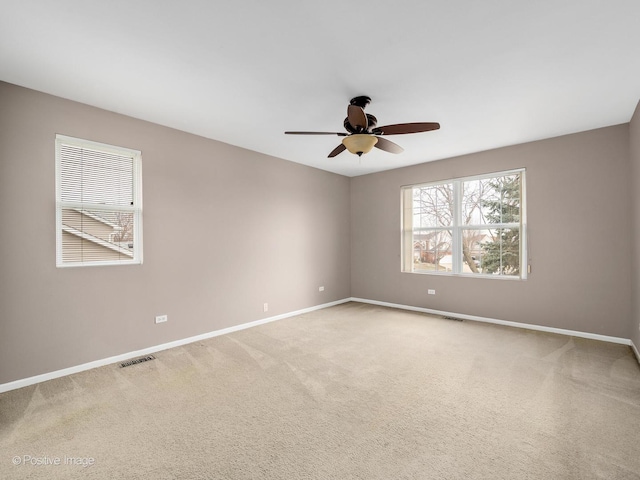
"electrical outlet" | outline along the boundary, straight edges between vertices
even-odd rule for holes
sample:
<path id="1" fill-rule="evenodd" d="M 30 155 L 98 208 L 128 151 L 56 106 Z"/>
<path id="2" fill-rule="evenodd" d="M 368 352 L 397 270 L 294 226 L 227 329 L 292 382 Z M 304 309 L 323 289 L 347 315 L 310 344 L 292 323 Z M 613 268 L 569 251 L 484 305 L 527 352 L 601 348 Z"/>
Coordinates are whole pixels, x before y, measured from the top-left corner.
<path id="1" fill-rule="evenodd" d="M 160 315 L 155 317 L 155 324 L 167 322 L 168 320 L 168 315 Z"/>
<path id="2" fill-rule="evenodd" d="M 268 303 L 264 303 L 263 306 L 263 310 L 264 312 L 268 312 Z"/>
<path id="3" fill-rule="evenodd" d="M 324 289 L 324 286 L 320 286 L 319 289 L 320 292 L 324 291 L 325 287 Z"/>
<path id="4" fill-rule="evenodd" d="M 428 289 L 428 294 L 431 295 L 435 295 L 436 293 L 435 289 Z"/>

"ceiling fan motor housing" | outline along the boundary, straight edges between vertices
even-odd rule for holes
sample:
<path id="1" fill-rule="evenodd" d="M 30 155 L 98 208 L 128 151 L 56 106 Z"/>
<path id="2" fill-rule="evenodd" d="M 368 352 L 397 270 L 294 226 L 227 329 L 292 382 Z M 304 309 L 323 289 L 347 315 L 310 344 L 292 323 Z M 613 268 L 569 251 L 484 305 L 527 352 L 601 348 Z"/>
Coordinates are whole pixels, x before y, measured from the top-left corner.
<path id="1" fill-rule="evenodd" d="M 374 115 L 366 114 L 368 126 L 367 130 L 363 132 L 362 130 L 351 125 L 349 121 L 348 117 L 345 118 L 343 124 L 344 128 L 351 134 L 358 133 L 371 133 L 371 129 L 377 126 L 377 119 Z"/>
<path id="2" fill-rule="evenodd" d="M 355 97 L 350 100 L 350 104 L 353 105 L 358 106 L 364 109 L 371 102 L 371 98 L 367 96 L 359 96 Z"/>

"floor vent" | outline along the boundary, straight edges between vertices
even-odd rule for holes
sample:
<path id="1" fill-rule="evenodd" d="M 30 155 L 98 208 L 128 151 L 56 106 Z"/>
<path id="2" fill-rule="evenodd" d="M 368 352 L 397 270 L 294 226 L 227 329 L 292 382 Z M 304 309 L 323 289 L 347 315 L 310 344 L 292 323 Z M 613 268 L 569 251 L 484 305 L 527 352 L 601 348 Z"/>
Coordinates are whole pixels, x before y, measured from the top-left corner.
<path id="1" fill-rule="evenodd" d="M 141 357 L 134 359 L 126 361 L 127 362 L 120 363 L 120 367 L 122 368 L 141 363 L 156 359 L 153 355 L 149 355 L 147 356 Z"/>
<path id="2" fill-rule="evenodd" d="M 462 322 L 464 321 L 464 319 L 448 316 L 442 316 L 442 319 L 455 321 Z"/>

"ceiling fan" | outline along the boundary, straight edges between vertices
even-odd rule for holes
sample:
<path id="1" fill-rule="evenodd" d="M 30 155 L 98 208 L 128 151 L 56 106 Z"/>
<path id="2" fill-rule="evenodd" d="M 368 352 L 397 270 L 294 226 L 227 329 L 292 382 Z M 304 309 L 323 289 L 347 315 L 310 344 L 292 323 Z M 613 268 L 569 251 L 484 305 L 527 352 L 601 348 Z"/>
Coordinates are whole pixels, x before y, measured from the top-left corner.
<path id="1" fill-rule="evenodd" d="M 384 151 L 396 154 L 402 152 L 404 148 L 380 136 L 418 133 L 440 129 L 440 124 L 433 122 L 403 123 L 377 127 L 377 120 L 375 116 L 364 112 L 365 107 L 371 102 L 371 98 L 367 96 L 359 96 L 351 99 L 344 122 L 344 127 L 348 133 L 338 132 L 285 131 L 285 134 L 304 135 L 335 135 L 344 137 L 341 144 L 336 147 L 328 156 L 330 158 L 334 157 L 346 150 L 359 156 L 370 151 L 374 146 Z"/>

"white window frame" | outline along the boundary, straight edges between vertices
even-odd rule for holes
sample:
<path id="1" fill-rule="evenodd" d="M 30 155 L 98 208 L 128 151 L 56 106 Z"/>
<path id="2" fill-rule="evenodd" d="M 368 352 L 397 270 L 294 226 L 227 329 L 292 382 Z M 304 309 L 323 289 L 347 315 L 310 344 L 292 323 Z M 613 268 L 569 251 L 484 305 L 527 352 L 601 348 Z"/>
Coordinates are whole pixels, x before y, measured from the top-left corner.
<path id="1" fill-rule="evenodd" d="M 56 221 L 56 266 L 61 268 L 74 267 L 142 264 L 142 167 L 141 163 L 142 155 L 140 151 L 58 134 L 57 133 L 55 141 Z M 62 200 L 61 175 L 61 145 L 70 145 L 76 147 L 124 156 L 131 157 L 133 162 L 133 206 L 117 206 L 83 202 L 71 202 Z M 116 260 L 69 262 L 63 262 L 62 237 L 63 232 L 62 211 L 69 208 L 74 209 L 87 209 L 93 211 L 115 211 L 133 213 L 134 218 L 133 225 L 133 258 L 126 260 Z"/>
<path id="2" fill-rule="evenodd" d="M 528 260 L 527 244 L 526 199 L 526 168 L 519 168 L 510 170 L 424 183 L 401 186 L 401 272 L 408 273 L 426 275 L 461 276 L 467 277 L 512 280 L 526 280 L 530 267 Z M 501 275 L 463 272 L 462 231 L 467 230 L 497 229 L 513 227 L 515 224 L 504 224 L 500 223 L 469 226 L 462 224 L 462 183 L 472 181 L 505 176 L 519 174 L 521 179 L 520 184 L 521 191 L 520 206 L 520 221 L 518 225 L 520 232 L 520 249 L 519 253 L 520 271 L 519 275 Z M 413 266 L 413 189 L 417 187 L 430 187 L 452 183 L 454 200 L 453 217 L 453 224 L 449 227 L 434 227 L 433 230 L 451 230 L 452 236 L 452 271 L 414 271 Z M 408 202 L 412 208 L 405 208 Z"/>

